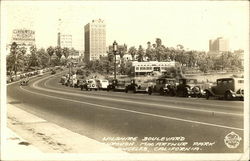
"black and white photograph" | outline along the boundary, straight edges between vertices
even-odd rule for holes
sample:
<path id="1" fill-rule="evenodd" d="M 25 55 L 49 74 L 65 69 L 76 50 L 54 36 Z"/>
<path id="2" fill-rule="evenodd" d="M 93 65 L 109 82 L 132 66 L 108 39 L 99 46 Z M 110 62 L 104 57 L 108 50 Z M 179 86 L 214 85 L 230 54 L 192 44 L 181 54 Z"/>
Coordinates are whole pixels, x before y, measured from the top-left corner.
<path id="1" fill-rule="evenodd" d="M 249 160 L 249 1 L 104 1 L 1 1 L 1 156 L 0 160 L 160 160 L 233 160 L 245 161 Z"/>

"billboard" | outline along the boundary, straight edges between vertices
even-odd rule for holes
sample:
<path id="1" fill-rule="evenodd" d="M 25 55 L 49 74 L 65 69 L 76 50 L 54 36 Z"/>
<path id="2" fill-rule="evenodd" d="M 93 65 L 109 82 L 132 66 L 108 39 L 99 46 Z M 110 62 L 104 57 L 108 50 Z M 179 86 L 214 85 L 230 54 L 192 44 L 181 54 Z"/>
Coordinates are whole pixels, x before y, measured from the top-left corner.
<path id="1" fill-rule="evenodd" d="M 26 29 L 14 29 L 12 35 L 12 41 L 18 43 L 16 44 L 21 44 L 34 45 L 35 43 L 35 31 Z"/>

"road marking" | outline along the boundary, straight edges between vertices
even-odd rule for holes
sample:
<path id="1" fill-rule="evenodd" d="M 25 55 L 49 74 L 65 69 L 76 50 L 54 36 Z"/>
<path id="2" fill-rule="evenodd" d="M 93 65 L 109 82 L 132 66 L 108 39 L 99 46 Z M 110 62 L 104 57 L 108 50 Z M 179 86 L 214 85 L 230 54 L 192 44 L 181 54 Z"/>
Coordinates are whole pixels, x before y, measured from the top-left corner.
<path id="1" fill-rule="evenodd" d="M 36 81 L 33 85 L 34 88 L 37 89 L 49 92 L 52 92 L 60 94 L 69 95 L 79 96 L 82 97 L 93 98 L 101 100 L 108 100 L 117 102 L 121 102 L 137 104 L 151 106 L 155 106 L 168 108 L 182 110 L 191 111 L 200 112 L 204 112 L 214 114 L 219 114 L 230 115 L 239 116 L 243 116 L 243 114 L 230 113 L 217 111 L 206 110 L 190 108 L 177 107 L 177 106 L 164 105 L 152 103 L 147 103 L 135 101 L 124 100 L 120 99 L 114 99 L 105 97 L 95 96 L 91 96 L 83 94 L 72 93 L 61 91 L 57 91 L 49 89 L 45 89 L 37 86 L 38 83 L 42 81 L 43 80 Z M 44 85 L 47 86 L 47 81 L 45 81 Z"/>
<path id="2" fill-rule="evenodd" d="M 101 107 L 103 108 L 116 110 L 128 112 L 144 115 L 156 117 L 168 119 L 179 121 L 185 122 L 198 124 L 210 126 L 222 128 L 243 131 L 244 129 L 228 126 L 221 125 L 209 123 L 196 121 L 184 119 L 179 118 L 171 117 L 155 114 L 148 113 L 144 112 L 135 111 L 135 110 L 122 109 L 114 107 L 108 106 L 92 103 L 80 101 L 64 98 L 49 95 L 35 92 L 31 91 L 30 91 L 26 89 L 21 86 L 20 87 L 20 88 L 27 92 L 34 94 L 41 95 L 47 97 L 58 99 L 66 101 L 68 101 L 83 104 L 85 104 L 93 106 Z"/>

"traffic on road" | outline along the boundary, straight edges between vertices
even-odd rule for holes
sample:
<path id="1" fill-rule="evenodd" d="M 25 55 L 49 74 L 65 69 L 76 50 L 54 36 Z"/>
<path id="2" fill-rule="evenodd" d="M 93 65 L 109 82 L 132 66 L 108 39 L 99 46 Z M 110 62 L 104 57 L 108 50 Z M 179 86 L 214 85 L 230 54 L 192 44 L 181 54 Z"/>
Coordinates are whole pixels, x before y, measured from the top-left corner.
<path id="1" fill-rule="evenodd" d="M 207 83 L 203 84 L 194 79 L 190 79 L 186 78 L 178 79 L 163 77 L 153 79 L 153 77 L 137 78 L 118 77 L 116 80 L 112 79 L 97 77 L 83 78 L 75 73 L 69 74 L 67 68 L 52 68 L 54 69 L 43 70 L 41 74 L 35 75 L 28 80 L 26 84 L 12 83 L 8 86 L 8 99 L 9 103 L 28 111 L 42 118 L 80 134 L 130 153 L 170 153 L 174 152 L 199 153 L 224 152 L 222 153 L 243 152 L 244 130 L 244 102 L 237 100 L 244 96 L 244 91 L 242 84 L 245 82 L 240 78 L 221 78 L 213 85 Z M 231 149 L 228 139 L 231 137 L 240 139 L 235 141 L 238 145 Z M 230 89 L 233 97 L 225 99 L 224 93 Z M 222 98 L 222 100 L 214 99 L 210 100 L 211 97 Z M 210 91 L 214 93 L 209 93 L 209 99 L 206 94 Z M 180 138 L 182 140 L 171 140 Z M 130 142 L 127 140 L 133 138 Z"/>
<path id="2" fill-rule="evenodd" d="M 166 77 L 162 76 L 158 78 L 146 76 L 147 77 L 137 77 L 131 78 L 127 77 L 116 79 L 102 79 L 97 77 L 88 79 L 77 77 L 76 73 L 72 74 L 67 73 L 61 77 L 60 82 L 63 86 L 64 85 L 88 91 L 95 90 L 119 91 L 129 93 L 127 92 L 139 93 L 146 93 L 149 95 L 156 93 L 161 95 L 183 97 L 191 97 L 204 98 L 208 99 L 214 97 L 221 99 L 230 100 L 244 100 L 244 78 L 220 78 L 215 82 L 211 83 L 198 82 L 197 79 L 191 78 L 181 78 L 179 79 Z"/>

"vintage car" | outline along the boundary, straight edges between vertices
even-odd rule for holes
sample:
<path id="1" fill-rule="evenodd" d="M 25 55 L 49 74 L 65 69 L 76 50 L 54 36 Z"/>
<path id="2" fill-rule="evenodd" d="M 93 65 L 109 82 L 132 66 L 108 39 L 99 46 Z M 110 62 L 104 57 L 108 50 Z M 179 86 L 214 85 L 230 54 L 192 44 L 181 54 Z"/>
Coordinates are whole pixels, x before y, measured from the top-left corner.
<path id="1" fill-rule="evenodd" d="M 133 79 L 132 78 L 131 83 L 128 83 L 125 90 L 126 93 L 130 91 L 133 91 L 134 93 L 141 92 L 145 92 L 149 94 L 150 96 L 152 93 L 153 81 L 149 79 Z"/>
<path id="2" fill-rule="evenodd" d="M 78 85 L 82 91 L 84 89 L 87 90 L 88 90 L 88 86 L 87 81 L 83 79 L 79 79 L 78 81 Z"/>
<path id="3" fill-rule="evenodd" d="M 54 74 L 56 74 L 56 70 L 54 69 L 52 69 L 51 72 L 52 76 Z"/>
<path id="4" fill-rule="evenodd" d="M 165 94 L 173 96 L 177 95 L 176 94 L 176 79 L 172 78 L 161 78 L 156 80 L 156 84 L 153 89 L 153 92 L 160 93 L 160 95 L 164 95 Z"/>
<path id="5" fill-rule="evenodd" d="M 89 91 L 93 90 L 97 90 L 98 89 L 96 81 L 93 79 L 90 79 L 86 80 L 85 90 L 86 89 L 87 90 L 91 90 Z"/>
<path id="6" fill-rule="evenodd" d="M 217 79 L 216 84 L 216 86 L 212 86 L 212 87 L 205 90 L 206 95 L 205 93 L 207 99 L 211 98 L 209 97 L 214 97 L 223 98 L 227 100 L 231 100 L 235 98 L 239 98 L 242 100 L 244 100 L 244 78 L 220 78 L 222 79 Z"/>
<path id="7" fill-rule="evenodd" d="M 9 83 L 11 83 L 11 77 L 9 76 L 6 77 L 6 82 Z"/>
<path id="8" fill-rule="evenodd" d="M 77 88 L 81 88 L 81 85 L 84 83 L 86 83 L 85 79 L 83 78 L 85 77 L 81 77 L 77 78 L 76 88 L 77 86 Z"/>
<path id="9" fill-rule="evenodd" d="M 199 84 L 198 83 L 197 79 L 187 78 L 181 78 L 183 79 L 179 79 L 179 84 L 177 86 L 176 92 L 177 96 L 186 97 L 202 97 L 203 93 L 203 92 Z"/>
<path id="10" fill-rule="evenodd" d="M 108 80 L 104 79 L 98 79 L 97 81 L 96 79 L 97 86 L 99 90 L 102 89 L 102 90 L 106 90 L 108 88 L 109 82 Z"/>
<path id="11" fill-rule="evenodd" d="M 71 87 L 77 88 L 77 79 L 75 78 L 70 78 L 68 82 L 70 83 L 68 85 Z"/>
<path id="12" fill-rule="evenodd" d="M 63 75 L 60 80 L 60 84 L 61 82 L 63 86 L 64 85 L 67 83 L 67 79 L 66 75 Z"/>
<path id="13" fill-rule="evenodd" d="M 127 80 L 123 80 L 113 79 L 109 84 L 107 88 L 107 91 L 113 90 L 114 91 L 125 91 L 126 89 L 126 87 L 129 82 Z"/>
<path id="14" fill-rule="evenodd" d="M 25 86 L 28 85 L 29 79 L 29 77 L 28 77 L 21 79 L 20 84 L 21 86 Z"/>
<path id="15" fill-rule="evenodd" d="M 38 76 L 43 76 L 43 70 L 38 70 Z"/>

